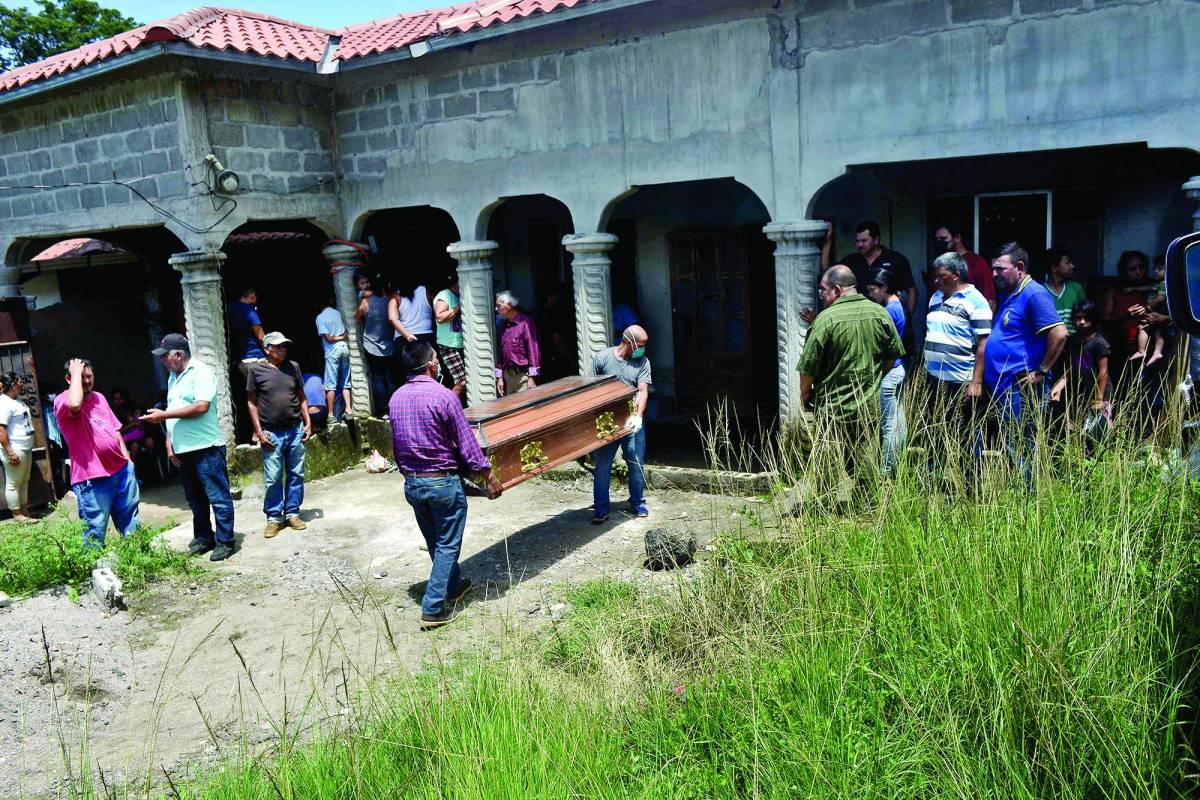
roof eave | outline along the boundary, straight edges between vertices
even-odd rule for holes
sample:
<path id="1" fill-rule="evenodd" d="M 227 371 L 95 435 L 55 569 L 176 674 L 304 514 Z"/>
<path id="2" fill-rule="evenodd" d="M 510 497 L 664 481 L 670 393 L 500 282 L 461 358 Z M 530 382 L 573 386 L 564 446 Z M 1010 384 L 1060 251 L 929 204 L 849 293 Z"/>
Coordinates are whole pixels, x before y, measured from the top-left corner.
<path id="1" fill-rule="evenodd" d="M 585 2 L 570 8 L 560 9 L 547 13 L 540 13 L 517 20 L 494 24 L 466 32 L 435 36 L 394 50 L 340 61 L 340 71 L 345 72 L 418 57 L 432 51 L 439 51 L 468 46 L 480 42 L 589 16 L 618 10 L 648 3 L 654 0 L 604 0 L 600 2 Z"/>
<path id="2" fill-rule="evenodd" d="M 54 90 L 137 64 L 162 55 L 172 55 L 209 60 L 297 71 L 316 75 L 318 71 L 318 63 L 235 51 L 222 51 L 196 47 L 182 42 L 157 42 L 142 46 L 131 52 L 105 59 L 49 78 L 33 81 L 23 86 L 0 93 L 0 105 L 6 104 Z"/>
<path id="3" fill-rule="evenodd" d="M 31 81 L 23 86 L 0 92 L 0 105 L 6 104 L 64 87 L 68 85 L 127 67 L 163 55 L 167 52 L 165 43 L 153 43 L 115 57 L 105 59 L 47 78 Z"/>

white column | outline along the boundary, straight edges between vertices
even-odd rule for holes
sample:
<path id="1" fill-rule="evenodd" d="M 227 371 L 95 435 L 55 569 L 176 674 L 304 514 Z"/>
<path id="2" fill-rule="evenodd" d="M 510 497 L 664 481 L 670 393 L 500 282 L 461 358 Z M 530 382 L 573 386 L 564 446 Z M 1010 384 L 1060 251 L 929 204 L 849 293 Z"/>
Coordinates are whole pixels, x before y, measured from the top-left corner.
<path id="1" fill-rule="evenodd" d="M 355 272 L 364 266 L 361 251 L 349 244 L 338 242 L 330 242 L 323 247 L 322 254 L 330 262 L 337 307 L 347 330 L 350 356 L 350 385 L 354 417 L 369 417 L 371 410 L 370 382 L 367 376 L 365 360 L 362 349 L 359 326 L 354 314 L 358 304 L 358 294 L 354 279 Z"/>
<path id="2" fill-rule="evenodd" d="M 449 245 L 446 250 L 458 263 L 459 293 L 467 372 L 467 391 L 468 405 L 475 405 L 496 398 L 495 306 L 491 255 L 500 248 L 495 241 L 460 241 Z"/>
<path id="3" fill-rule="evenodd" d="M 819 280 L 821 246 L 827 230 L 826 222 L 801 219 L 794 222 L 773 222 L 763 228 L 765 235 L 776 243 L 774 258 L 775 263 L 778 345 L 779 414 L 783 420 L 796 417 L 800 414 L 799 374 L 796 369 L 802 353 L 808 325 L 799 314 L 804 307 L 813 307 L 816 301 L 816 288 Z"/>
<path id="4" fill-rule="evenodd" d="M 617 244 L 618 236 L 606 233 L 582 233 L 564 236 L 562 244 L 573 256 L 572 270 L 573 274 L 575 314 L 577 333 L 579 375 L 589 374 L 594 355 L 613 344 L 611 259 L 608 254 Z"/>
<path id="5" fill-rule="evenodd" d="M 169 264 L 183 276 L 181 280 L 187 336 L 192 356 L 213 369 L 217 387 L 216 399 L 219 427 L 226 441 L 231 445 L 235 439 L 235 423 L 231 401 L 230 370 L 226 332 L 225 309 L 220 271 L 226 255 L 219 251 L 178 253 L 170 257 Z"/>

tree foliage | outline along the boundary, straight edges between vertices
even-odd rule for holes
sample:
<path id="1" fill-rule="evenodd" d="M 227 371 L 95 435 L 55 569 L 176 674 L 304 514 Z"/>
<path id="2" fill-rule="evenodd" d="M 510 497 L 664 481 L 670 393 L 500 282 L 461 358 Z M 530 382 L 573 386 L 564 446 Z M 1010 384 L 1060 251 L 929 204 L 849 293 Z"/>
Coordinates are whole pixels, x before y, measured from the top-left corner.
<path id="1" fill-rule="evenodd" d="M 114 9 L 106 8 L 91 0 L 36 0 L 40 10 L 0 5 L 0 66 L 5 70 L 32 63 L 52 55 L 68 51 L 88 43 L 113 36 L 136 27 L 137 23 Z"/>

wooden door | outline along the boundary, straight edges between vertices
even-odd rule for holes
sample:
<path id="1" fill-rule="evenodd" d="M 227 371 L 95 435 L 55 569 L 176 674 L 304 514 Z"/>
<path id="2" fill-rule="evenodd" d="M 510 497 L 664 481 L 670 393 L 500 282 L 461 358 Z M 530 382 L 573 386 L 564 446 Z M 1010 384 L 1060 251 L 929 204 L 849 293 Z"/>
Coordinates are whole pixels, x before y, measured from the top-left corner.
<path id="1" fill-rule="evenodd" d="M 750 412 L 753 400 L 751 360 L 750 320 L 748 311 L 747 242 L 742 232 L 707 232 L 671 235 L 669 240 L 674 317 L 677 404 L 683 414 L 702 414 L 707 405 L 725 397 L 738 413 Z"/>

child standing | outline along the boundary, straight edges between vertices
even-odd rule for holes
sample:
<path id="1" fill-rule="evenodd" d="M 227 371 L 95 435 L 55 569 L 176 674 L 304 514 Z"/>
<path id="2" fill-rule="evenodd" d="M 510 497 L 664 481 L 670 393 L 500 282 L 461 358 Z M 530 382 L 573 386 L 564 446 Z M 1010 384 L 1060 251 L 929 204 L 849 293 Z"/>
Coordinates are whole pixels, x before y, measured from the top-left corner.
<path id="1" fill-rule="evenodd" d="M 1072 317 L 1076 332 L 1068 341 L 1066 367 L 1062 376 L 1051 389 L 1050 400 L 1058 403 L 1069 390 L 1068 410 L 1074 410 L 1080 403 L 1087 402 L 1083 431 L 1089 443 L 1093 444 L 1112 428 L 1111 389 L 1108 369 L 1109 363 L 1110 345 L 1097 329 L 1098 310 L 1095 302 L 1084 300 L 1073 306 Z"/>

